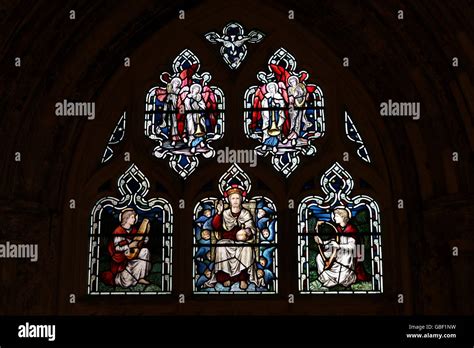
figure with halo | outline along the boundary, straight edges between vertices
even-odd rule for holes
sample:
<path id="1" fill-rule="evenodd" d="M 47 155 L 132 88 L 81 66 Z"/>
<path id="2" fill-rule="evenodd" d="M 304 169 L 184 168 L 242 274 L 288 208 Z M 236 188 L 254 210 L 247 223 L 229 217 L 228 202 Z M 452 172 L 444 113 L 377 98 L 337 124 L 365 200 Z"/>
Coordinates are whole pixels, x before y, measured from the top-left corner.
<path id="1" fill-rule="evenodd" d="M 253 283 L 257 286 L 263 286 L 264 278 L 257 278 L 256 257 L 254 243 L 257 237 L 257 230 L 254 222 L 254 218 L 249 210 L 242 205 L 245 198 L 245 194 L 244 190 L 236 185 L 233 185 L 225 191 L 224 196 L 227 201 L 228 207 L 225 207 L 223 200 L 219 200 L 216 204 L 216 213 L 212 219 L 213 236 L 216 240 L 214 257 L 214 269 L 211 279 L 204 285 L 207 287 L 214 287 L 216 283 L 220 283 L 226 287 L 230 287 L 238 281 L 240 289 L 245 290 L 249 287 L 249 283 Z"/>
<path id="2" fill-rule="evenodd" d="M 319 274 L 318 279 L 322 286 L 328 288 L 338 285 L 348 287 L 360 280 L 367 280 L 368 277 L 363 268 L 361 263 L 356 260 L 356 251 L 357 227 L 350 222 L 351 212 L 348 207 L 336 207 L 331 214 L 333 223 L 321 220 L 316 223 L 314 240 L 318 246 L 319 253 L 316 258 L 317 269 Z M 319 229 L 323 224 L 327 224 L 333 228 L 335 232 L 334 237 L 324 241 L 321 238 Z"/>

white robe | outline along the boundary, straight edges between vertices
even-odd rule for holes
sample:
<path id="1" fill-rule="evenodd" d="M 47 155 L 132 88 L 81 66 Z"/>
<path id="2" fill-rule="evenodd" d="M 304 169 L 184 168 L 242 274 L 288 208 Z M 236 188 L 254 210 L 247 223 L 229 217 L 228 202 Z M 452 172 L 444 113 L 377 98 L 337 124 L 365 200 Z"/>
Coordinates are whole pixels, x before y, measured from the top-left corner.
<path id="1" fill-rule="evenodd" d="M 329 269 L 324 270 L 325 263 L 320 253 L 317 255 L 316 260 L 319 277 L 317 279 L 321 282 L 323 287 L 331 287 L 339 284 L 347 287 L 355 283 L 357 279 L 355 271 L 355 252 L 356 248 L 355 239 L 352 237 L 344 236 L 340 236 L 340 241 L 339 243 L 340 247 L 337 251 L 332 265 Z M 324 241 L 323 253 L 328 261 L 333 251 L 330 245 L 331 241 Z"/>
<path id="2" fill-rule="evenodd" d="M 186 111 L 196 111 L 186 113 L 186 127 L 188 135 L 190 142 L 195 139 L 194 133 L 195 133 L 199 123 L 206 130 L 205 120 L 205 116 L 200 114 L 205 111 L 206 106 L 202 97 L 200 94 L 192 95 L 193 94 L 188 94 L 184 102 L 185 107 Z"/>
<path id="3" fill-rule="evenodd" d="M 277 128 L 281 131 L 285 120 L 284 110 L 264 110 L 261 112 L 262 118 L 262 128 L 263 134 L 262 143 L 266 140 L 271 137 L 268 133 L 271 128 L 273 124 L 273 117 L 272 113 L 275 113 L 274 118 L 275 119 Z M 265 94 L 265 97 L 262 101 L 262 108 L 283 108 L 285 105 L 282 95 L 279 93 L 271 93 L 269 92 Z M 276 137 L 281 140 L 281 133 Z"/>
<path id="4" fill-rule="evenodd" d="M 138 257 L 132 260 L 129 260 L 125 269 L 121 272 L 116 274 L 115 279 L 115 284 L 124 288 L 126 288 L 137 285 L 138 281 L 139 280 L 146 277 L 150 271 L 151 267 L 150 256 L 149 250 L 144 247 L 140 249 Z M 126 252 L 130 249 L 128 244 L 122 246 L 118 246 L 120 242 L 127 238 L 120 236 L 115 236 L 114 241 L 115 249 L 118 251 L 122 251 Z M 145 237 L 144 242 L 147 243 L 148 241 L 148 237 Z"/>
<path id="5" fill-rule="evenodd" d="M 290 128 L 292 132 L 294 132 L 296 137 L 300 137 L 301 128 L 303 125 L 303 131 L 304 131 L 311 126 L 311 122 L 308 121 L 304 110 L 297 110 L 294 108 L 304 106 L 305 102 L 305 93 L 300 86 L 288 87 L 288 94 L 290 98 L 290 103 L 293 107 L 293 109 L 290 108 L 289 112 L 290 118 Z"/>
<path id="6" fill-rule="evenodd" d="M 205 284 L 209 286 L 216 283 L 216 272 L 222 271 L 228 274 L 232 277 L 237 275 L 243 270 L 247 269 L 249 276 L 249 281 L 259 286 L 264 286 L 264 278 L 257 278 L 255 259 L 255 251 L 253 246 L 245 246 L 249 244 L 247 241 L 235 241 L 228 239 L 222 239 L 217 242 L 216 248 L 214 272 L 210 280 Z M 243 208 L 237 218 L 233 216 L 230 208 L 223 211 L 223 226 L 224 230 L 228 231 L 232 230 L 235 226 L 242 226 L 251 230 L 253 236 L 249 239 L 255 238 L 256 230 L 251 213 L 247 209 Z M 230 245 L 232 244 L 236 246 L 219 246 L 219 244 Z"/>

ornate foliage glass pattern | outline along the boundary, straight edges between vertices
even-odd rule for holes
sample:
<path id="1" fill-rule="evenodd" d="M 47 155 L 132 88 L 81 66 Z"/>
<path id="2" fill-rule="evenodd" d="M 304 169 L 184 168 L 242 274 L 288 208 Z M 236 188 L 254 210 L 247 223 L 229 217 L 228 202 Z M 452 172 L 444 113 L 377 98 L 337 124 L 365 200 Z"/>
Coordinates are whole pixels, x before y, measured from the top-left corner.
<path id="1" fill-rule="evenodd" d="M 207 71 L 199 75 L 200 63 L 197 57 L 189 50 L 183 50 L 174 61 L 172 73 L 162 73 L 160 79 L 164 85 L 151 88 L 146 97 L 145 108 L 145 135 L 158 143 L 153 152 L 154 156 L 161 159 L 169 157 L 170 165 L 182 178 L 187 178 L 199 165 L 198 155 L 209 159 L 215 156 L 215 150 L 211 147 L 210 143 L 222 138 L 224 134 L 224 118 L 225 100 L 224 95 L 220 88 L 209 85 L 211 76 Z"/>
<path id="2" fill-rule="evenodd" d="M 299 266 L 298 271 L 300 292 L 316 294 L 329 293 L 347 293 L 351 294 L 368 293 L 383 293 L 383 288 L 380 213 L 379 206 L 371 197 L 364 195 L 350 196 L 353 186 L 352 177 L 336 162 L 321 178 L 321 187 L 326 197 L 312 196 L 306 197 L 300 204 L 298 210 L 298 229 L 299 239 L 298 248 Z"/>
<path id="3" fill-rule="evenodd" d="M 219 180 L 220 197 L 209 197 L 202 199 L 194 208 L 194 276 L 193 280 L 194 292 L 203 294 L 214 293 L 246 293 L 250 294 L 269 293 L 278 293 L 277 262 L 277 211 L 275 205 L 269 198 L 261 196 L 248 197 L 251 187 L 251 180 L 241 169 L 238 165 L 234 164 Z"/>
<path id="4" fill-rule="evenodd" d="M 300 161 L 300 154 L 307 155 L 315 155 L 316 149 L 312 141 L 323 136 L 325 131 L 323 94 L 319 86 L 308 83 L 309 74 L 305 71 L 296 71 L 297 64 L 294 57 L 281 47 L 270 59 L 268 63 L 269 73 L 259 72 L 257 76 L 260 83 L 247 89 L 244 99 L 244 128 L 246 136 L 261 143 L 256 148 L 258 155 L 264 156 L 271 155 L 273 166 L 287 177 L 296 169 Z"/>
<path id="5" fill-rule="evenodd" d="M 88 293 L 95 295 L 124 294 L 128 295 L 151 294 L 165 294 L 171 292 L 171 282 L 173 214 L 170 204 L 162 198 L 146 198 L 150 185 L 148 179 L 133 165 L 118 179 L 118 187 L 121 197 L 105 197 L 99 200 L 92 209 L 90 223 L 89 270 Z"/>

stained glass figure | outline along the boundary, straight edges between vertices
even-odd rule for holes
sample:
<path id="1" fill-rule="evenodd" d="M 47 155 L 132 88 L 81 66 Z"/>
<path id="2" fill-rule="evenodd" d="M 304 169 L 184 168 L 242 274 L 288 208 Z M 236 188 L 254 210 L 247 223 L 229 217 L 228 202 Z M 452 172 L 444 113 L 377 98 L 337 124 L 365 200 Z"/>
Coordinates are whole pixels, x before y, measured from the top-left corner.
<path id="1" fill-rule="evenodd" d="M 124 112 L 115 127 L 114 130 L 111 135 L 109 141 L 102 157 L 102 159 L 101 163 L 105 163 L 111 159 L 113 157 L 114 153 L 113 149 L 115 145 L 119 144 L 123 139 L 125 134 L 126 120 L 126 112 Z"/>
<path id="2" fill-rule="evenodd" d="M 164 85 L 151 88 L 146 97 L 145 135 L 158 143 L 153 152 L 154 156 L 160 159 L 169 158 L 169 165 L 183 178 L 187 178 L 199 165 L 198 155 L 207 158 L 215 157 L 215 150 L 211 147 L 210 143 L 222 138 L 224 134 L 224 116 L 225 100 L 223 92 L 218 87 L 209 85 L 212 76 L 207 71 L 199 75 L 200 63 L 197 57 L 189 50 L 183 50 L 173 62 L 173 73 L 162 73 L 160 78 Z"/>
<path id="3" fill-rule="evenodd" d="M 215 32 L 210 32 L 205 34 L 205 38 L 210 42 L 214 44 L 221 44 L 220 53 L 228 66 L 232 69 L 237 69 L 245 58 L 247 54 L 247 48 L 246 43 L 258 43 L 266 36 L 261 32 L 257 30 L 252 30 L 246 35 L 243 26 L 236 22 L 229 22 L 224 28 L 221 35 Z"/>
<path id="4" fill-rule="evenodd" d="M 315 155 L 316 149 L 312 141 L 323 136 L 325 131 L 324 112 L 324 100 L 321 88 L 316 85 L 308 83 L 309 74 L 305 71 L 296 71 L 297 64 L 294 57 L 281 47 L 269 60 L 268 65 L 270 73 L 260 72 L 257 77 L 261 84 L 247 88 L 244 99 L 244 129 L 247 137 L 257 141 L 261 144 L 256 147 L 257 155 L 264 156 L 271 155 L 274 168 L 281 172 L 287 177 L 296 169 L 300 161 L 300 155 Z"/>
<path id="5" fill-rule="evenodd" d="M 275 205 L 269 198 L 262 196 L 249 197 L 251 186 L 250 179 L 237 164 L 233 164 L 229 170 L 220 178 L 219 183 L 220 197 L 209 197 L 202 199 L 194 208 L 194 292 L 199 294 L 218 293 L 240 293 L 257 294 L 264 293 L 273 294 L 278 292 L 277 263 L 277 211 Z"/>
<path id="6" fill-rule="evenodd" d="M 345 111 L 345 132 L 347 137 L 352 141 L 358 144 L 359 144 L 359 146 L 357 150 L 357 153 L 360 158 L 366 162 L 370 163 L 370 159 L 366 147 L 363 142 L 362 138 L 357 130 L 353 121 L 347 111 Z"/>
<path id="7" fill-rule="evenodd" d="M 378 204 L 370 197 L 365 195 L 350 196 L 354 184 L 351 176 L 336 162 L 321 178 L 321 187 L 326 197 L 310 196 L 303 199 L 298 208 L 298 230 L 299 238 L 298 249 L 299 265 L 298 269 L 299 283 L 299 292 L 307 294 L 322 294 L 343 293 L 348 294 L 383 293 L 383 287 L 380 212 Z"/>
<path id="8" fill-rule="evenodd" d="M 148 179 L 133 164 L 118 180 L 118 187 L 121 197 L 104 197 L 97 202 L 91 211 L 90 229 L 88 294 L 97 295 L 124 294 L 130 295 L 149 294 L 166 294 L 171 292 L 171 282 L 173 214 L 170 204 L 162 198 L 145 199 L 150 186 Z"/>

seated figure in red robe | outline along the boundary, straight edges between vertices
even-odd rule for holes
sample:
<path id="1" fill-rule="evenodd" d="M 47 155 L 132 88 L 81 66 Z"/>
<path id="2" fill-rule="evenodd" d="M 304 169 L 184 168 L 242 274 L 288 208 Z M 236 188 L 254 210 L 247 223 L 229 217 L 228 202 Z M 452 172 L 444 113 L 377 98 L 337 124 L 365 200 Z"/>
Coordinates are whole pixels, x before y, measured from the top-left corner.
<path id="1" fill-rule="evenodd" d="M 140 284 L 150 285 L 150 282 L 144 278 L 149 274 L 151 268 L 150 255 L 148 248 L 142 246 L 148 242 L 148 235 L 143 240 L 143 242 L 137 243 L 133 240 L 138 231 L 135 225 L 137 218 L 136 212 L 131 207 L 123 210 L 120 216 L 121 224 L 112 232 L 112 238 L 109 242 L 107 248 L 108 252 L 111 257 L 111 270 L 101 273 L 101 278 L 104 283 L 111 286 L 118 286 L 126 288 Z M 137 258 L 129 259 L 130 253 L 135 247 L 140 248 Z"/>

